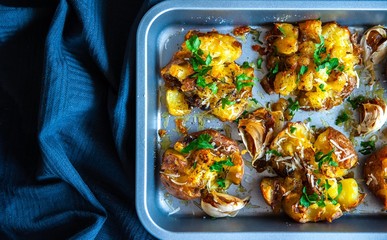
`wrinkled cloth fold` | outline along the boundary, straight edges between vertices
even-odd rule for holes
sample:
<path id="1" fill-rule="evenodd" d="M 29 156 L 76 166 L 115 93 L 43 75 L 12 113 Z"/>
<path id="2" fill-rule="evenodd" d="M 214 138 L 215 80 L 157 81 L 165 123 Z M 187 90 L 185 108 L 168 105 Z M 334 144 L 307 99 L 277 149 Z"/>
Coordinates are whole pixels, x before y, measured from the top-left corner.
<path id="1" fill-rule="evenodd" d="M 139 221 L 135 212 L 135 156 L 134 151 L 135 117 L 135 35 L 138 23 L 145 11 L 158 1 L 96 0 L 64 0 L 50 1 L 0 1 L 0 239 L 147 239 L 151 238 Z"/>

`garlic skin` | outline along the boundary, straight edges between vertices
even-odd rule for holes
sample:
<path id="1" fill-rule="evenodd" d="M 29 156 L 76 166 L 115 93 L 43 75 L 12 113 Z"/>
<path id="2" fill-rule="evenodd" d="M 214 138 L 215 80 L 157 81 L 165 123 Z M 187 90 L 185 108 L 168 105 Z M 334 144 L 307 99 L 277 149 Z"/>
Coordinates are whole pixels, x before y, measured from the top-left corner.
<path id="1" fill-rule="evenodd" d="M 235 217 L 240 210 L 249 202 L 250 197 L 245 197 L 247 198 L 242 199 L 223 193 L 219 193 L 215 191 L 211 191 L 206 193 L 202 195 L 201 202 L 201 206 L 203 211 L 208 215 L 212 217 L 218 218 L 223 217 Z"/>
<path id="2" fill-rule="evenodd" d="M 386 103 L 382 100 L 378 98 L 376 98 L 363 103 L 359 110 L 360 110 L 360 123 L 357 129 L 359 135 L 365 135 L 378 130 L 382 127 L 387 120 L 387 108 Z"/>
<path id="3" fill-rule="evenodd" d="M 371 78 L 368 85 L 373 85 L 376 79 L 374 65 L 379 64 L 387 55 L 387 29 L 383 26 L 379 25 L 371 28 L 366 31 L 363 35 L 361 39 L 360 44 L 364 50 L 363 55 L 364 64 L 365 68 L 369 71 Z"/>
<path id="4" fill-rule="evenodd" d="M 243 142 L 247 149 L 247 150 L 252 158 L 252 162 L 253 162 L 260 158 L 264 157 L 266 147 L 269 145 L 269 141 L 271 138 L 274 129 L 271 128 L 267 130 L 263 120 L 251 119 L 241 119 L 238 126 L 241 137 Z"/>
<path id="5" fill-rule="evenodd" d="M 255 161 L 261 158 L 265 155 L 266 149 L 276 134 L 282 130 L 284 123 L 284 117 L 282 111 L 270 111 L 264 108 L 259 108 L 245 118 L 239 120 L 238 127 L 239 133 L 246 148 L 248 152 L 252 158 L 252 165 L 254 166 Z"/>

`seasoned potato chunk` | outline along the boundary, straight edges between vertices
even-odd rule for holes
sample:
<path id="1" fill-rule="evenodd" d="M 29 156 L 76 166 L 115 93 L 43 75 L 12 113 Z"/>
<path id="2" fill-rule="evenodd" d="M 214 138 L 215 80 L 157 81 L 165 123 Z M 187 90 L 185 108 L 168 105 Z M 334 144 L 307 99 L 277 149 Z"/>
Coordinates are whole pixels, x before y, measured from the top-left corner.
<path id="1" fill-rule="evenodd" d="M 176 116 L 180 116 L 188 114 L 192 111 L 191 110 L 187 102 L 186 102 L 184 94 L 182 94 L 179 90 L 175 89 L 168 89 L 166 92 L 166 103 L 168 111 L 171 115 Z"/>
<path id="2" fill-rule="evenodd" d="M 267 33 L 266 38 L 268 44 L 267 65 L 268 73 L 261 82 L 262 86 L 268 94 L 295 95 L 303 110 L 312 110 L 329 109 L 342 103 L 344 98 L 348 97 L 356 86 L 358 81 L 358 77 L 354 69 L 360 62 L 360 51 L 358 46 L 352 42 L 352 37 L 350 32 L 347 27 L 343 27 L 334 22 L 322 24 L 320 20 L 308 20 L 297 24 L 283 23 L 275 23 L 273 29 Z"/>

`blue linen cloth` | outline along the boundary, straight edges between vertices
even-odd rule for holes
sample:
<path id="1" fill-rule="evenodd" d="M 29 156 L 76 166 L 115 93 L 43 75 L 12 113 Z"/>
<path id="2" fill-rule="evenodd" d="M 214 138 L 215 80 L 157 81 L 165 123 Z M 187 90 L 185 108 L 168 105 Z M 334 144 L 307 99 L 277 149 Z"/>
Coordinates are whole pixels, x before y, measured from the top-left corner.
<path id="1" fill-rule="evenodd" d="M 139 20 L 144 12 L 158 1 L 124 0 L 20 0 L 16 1 L 0 1 L 0 239 L 147 239 L 152 238 L 140 223 L 135 212 L 135 157 L 134 153 L 135 105 L 135 34 Z"/>

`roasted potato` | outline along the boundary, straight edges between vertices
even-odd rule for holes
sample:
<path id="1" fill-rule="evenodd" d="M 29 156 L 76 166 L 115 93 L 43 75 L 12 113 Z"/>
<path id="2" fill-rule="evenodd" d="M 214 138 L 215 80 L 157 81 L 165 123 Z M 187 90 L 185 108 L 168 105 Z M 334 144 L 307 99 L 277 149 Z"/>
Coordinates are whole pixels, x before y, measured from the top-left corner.
<path id="1" fill-rule="evenodd" d="M 190 113 L 191 111 L 190 107 L 186 101 L 184 96 L 179 90 L 175 89 L 170 89 L 166 90 L 166 103 L 168 111 L 171 115 L 176 116 L 182 116 Z"/>
<path id="2" fill-rule="evenodd" d="M 188 109 L 192 107 L 196 107 L 209 112 L 218 118 L 223 121 L 232 121 L 238 118 L 245 110 L 248 102 L 247 100 L 252 97 L 252 88 L 254 84 L 254 71 L 252 67 L 246 66 L 241 67 L 234 61 L 239 58 L 242 52 L 242 46 L 234 37 L 214 31 L 206 33 L 194 31 L 189 31 L 185 37 L 186 41 L 182 43 L 181 50 L 175 53 L 172 59 L 161 71 L 161 75 L 165 81 L 166 88 L 172 89 L 174 94 L 169 99 L 168 96 L 171 92 L 167 90 L 167 102 L 168 110 L 171 115 L 181 115 L 189 113 Z M 178 91 L 184 97 L 184 101 L 179 96 L 179 104 L 168 100 L 176 95 L 174 91 Z"/>
<path id="3" fill-rule="evenodd" d="M 364 178 L 368 187 L 382 202 L 384 209 L 387 210 L 387 146 L 384 146 L 378 151 L 372 154 L 366 161 L 364 165 Z"/>
<path id="4" fill-rule="evenodd" d="M 296 95 L 302 109 L 307 110 L 312 110 L 329 109 L 342 103 L 345 98 L 349 95 L 358 83 L 358 77 L 354 69 L 355 65 L 360 64 L 360 49 L 352 40 L 351 34 L 347 27 L 343 27 L 333 22 L 324 24 L 319 20 L 308 20 L 297 24 L 281 23 L 275 23 L 273 28 L 267 33 L 266 38 L 268 46 L 268 52 L 266 62 L 268 73 L 261 82 L 262 86 L 266 92 L 270 94 L 274 93 L 284 95 Z"/>
<path id="5" fill-rule="evenodd" d="M 202 191 L 206 190 L 209 192 L 220 189 L 227 189 L 232 183 L 239 185 L 244 173 L 244 164 L 237 143 L 214 130 L 205 130 L 190 134 L 175 143 L 174 148 L 167 149 L 163 155 L 161 169 L 161 181 L 164 185 L 169 193 L 180 199 L 189 200 L 201 197 Z"/>
<path id="6" fill-rule="evenodd" d="M 350 141 L 340 132 L 330 127 L 324 130 L 316 133 L 310 130 L 305 124 L 299 122 L 295 123 L 289 123 L 284 130 L 280 132 L 272 142 L 266 156 L 270 162 L 272 167 L 280 177 L 262 178 L 260 186 L 263 197 L 268 205 L 270 205 L 274 212 L 279 212 L 282 208 L 285 213 L 296 221 L 303 223 L 307 222 L 328 221 L 330 222 L 342 215 L 344 211 L 348 211 L 354 208 L 360 204 L 366 195 L 361 193 L 360 194 L 358 185 L 355 179 L 351 178 L 342 179 L 342 177 L 348 173 L 348 170 L 356 166 L 358 161 L 358 157 Z"/>

